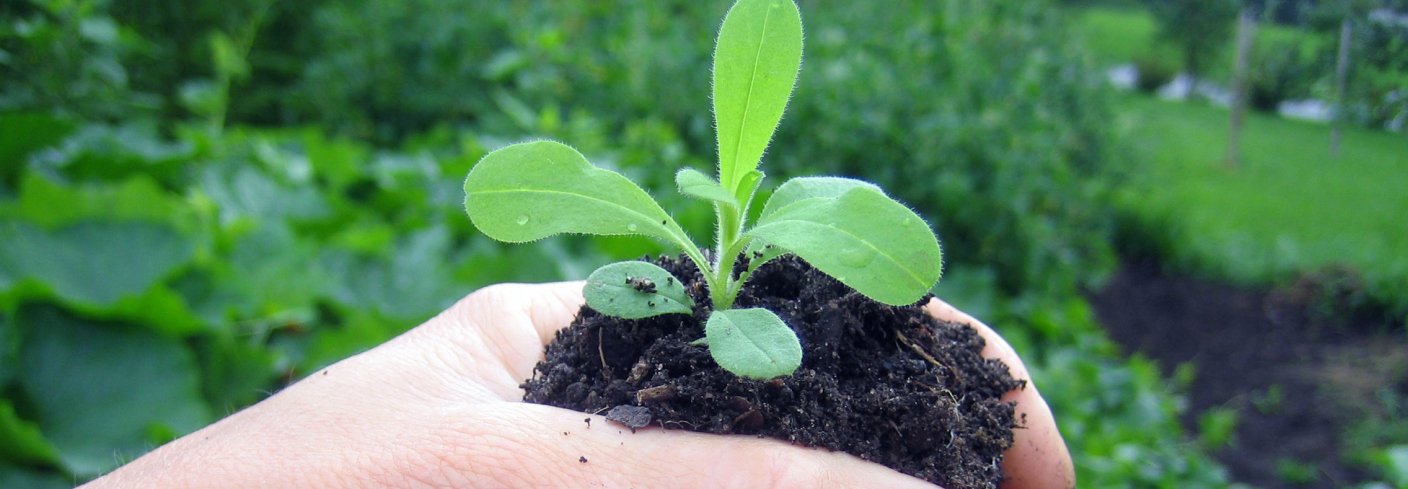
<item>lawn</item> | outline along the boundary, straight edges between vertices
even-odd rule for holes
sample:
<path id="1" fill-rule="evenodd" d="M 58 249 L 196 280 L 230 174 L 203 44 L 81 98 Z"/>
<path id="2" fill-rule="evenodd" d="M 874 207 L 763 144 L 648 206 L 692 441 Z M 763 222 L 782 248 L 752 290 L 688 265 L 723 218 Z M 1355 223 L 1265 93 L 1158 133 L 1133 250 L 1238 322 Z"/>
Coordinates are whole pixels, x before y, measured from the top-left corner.
<path id="1" fill-rule="evenodd" d="M 1088 48 L 1099 65 L 1109 66 L 1131 62 L 1152 48 L 1155 40 L 1157 27 L 1154 19 L 1150 13 L 1142 9 L 1101 7 L 1084 9 L 1075 12 L 1073 22 L 1077 29 L 1084 34 Z"/>
<path id="2" fill-rule="evenodd" d="M 1147 164 L 1120 193 L 1119 210 L 1163 248 L 1161 252 L 1175 264 L 1217 278 L 1246 283 L 1272 283 L 1334 265 L 1347 265 L 1361 273 L 1371 296 L 1394 307 L 1399 316 L 1408 311 L 1408 183 L 1408 140 L 1391 134 L 1352 128 L 1345 131 L 1342 154 L 1333 158 L 1328 151 L 1330 127 L 1253 113 L 1245 126 L 1241 166 L 1231 169 L 1222 162 L 1226 143 L 1227 113 L 1224 109 L 1198 104 L 1164 102 L 1132 95 L 1124 100 L 1125 121 L 1133 134 L 1131 140 L 1140 142 L 1136 157 Z"/>
<path id="3" fill-rule="evenodd" d="M 1142 8 L 1127 6 L 1113 7 L 1092 7 L 1071 11 L 1073 26 L 1084 36 L 1087 48 L 1099 66 L 1111 66 L 1129 63 L 1157 48 L 1168 55 L 1176 55 L 1177 51 L 1170 45 L 1159 46 L 1166 42 L 1160 38 L 1156 21 L 1151 13 Z M 1335 43 L 1321 34 L 1286 26 L 1261 23 L 1256 31 L 1256 46 L 1294 46 L 1307 53 L 1312 53 L 1335 49 Z M 1234 64 L 1234 50 L 1230 47 L 1233 40 L 1229 38 L 1228 45 L 1218 53 L 1223 59 L 1211 67 L 1210 78 L 1222 82 L 1229 78 Z M 1230 24 L 1236 19 L 1229 19 Z"/>

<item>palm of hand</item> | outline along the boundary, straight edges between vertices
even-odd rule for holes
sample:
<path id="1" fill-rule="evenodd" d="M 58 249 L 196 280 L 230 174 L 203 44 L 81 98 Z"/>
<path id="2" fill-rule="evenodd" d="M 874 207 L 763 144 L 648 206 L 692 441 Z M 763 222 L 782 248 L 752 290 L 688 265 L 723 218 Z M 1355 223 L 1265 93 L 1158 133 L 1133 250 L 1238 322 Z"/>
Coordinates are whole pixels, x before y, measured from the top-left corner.
<path id="1" fill-rule="evenodd" d="M 582 413 L 521 402 L 520 382 L 527 378 L 556 330 L 569 324 L 582 304 L 580 282 L 542 285 L 504 284 L 480 290 L 425 324 L 389 342 L 316 373 L 263 402 L 164 447 L 93 485 L 118 487 L 156 477 L 175 487 L 209 484 L 209 462 L 200 470 L 183 471 L 181 466 L 219 457 L 233 466 L 222 479 L 231 487 L 275 485 L 281 487 L 661 487 L 777 487 L 933 487 L 919 481 L 844 454 L 807 449 L 756 437 L 707 435 L 665 430 L 644 430 L 634 434 Z M 1008 395 L 1027 416 L 1028 429 L 1020 430 L 1004 465 L 1009 478 L 1003 487 L 1060 488 L 1073 486 L 1070 461 L 1048 410 L 1033 387 Z M 937 300 L 928 307 L 937 317 L 974 323 L 990 343 L 985 355 L 1003 358 L 1018 378 L 1029 378 L 1016 355 L 989 329 Z"/>

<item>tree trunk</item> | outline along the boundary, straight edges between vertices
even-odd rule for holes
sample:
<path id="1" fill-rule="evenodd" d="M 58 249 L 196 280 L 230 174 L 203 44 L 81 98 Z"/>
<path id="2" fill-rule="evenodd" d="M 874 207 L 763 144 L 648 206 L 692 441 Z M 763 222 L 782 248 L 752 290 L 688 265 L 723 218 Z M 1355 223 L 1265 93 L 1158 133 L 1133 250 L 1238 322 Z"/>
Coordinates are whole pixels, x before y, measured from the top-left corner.
<path id="1" fill-rule="evenodd" d="M 1246 110 L 1248 94 L 1248 60 L 1253 43 L 1256 26 L 1255 18 L 1249 9 L 1244 8 L 1239 16 L 1236 46 L 1236 52 L 1228 137 L 1224 163 L 1229 168 L 1239 167 L 1240 157 L 1240 138 Z"/>
<path id="2" fill-rule="evenodd" d="M 1330 153 L 1333 157 L 1339 155 L 1345 115 L 1347 75 L 1349 67 L 1350 45 L 1352 34 L 1352 24 L 1347 16 L 1342 23 L 1335 77 L 1335 104 L 1332 123 L 1330 146 Z"/>

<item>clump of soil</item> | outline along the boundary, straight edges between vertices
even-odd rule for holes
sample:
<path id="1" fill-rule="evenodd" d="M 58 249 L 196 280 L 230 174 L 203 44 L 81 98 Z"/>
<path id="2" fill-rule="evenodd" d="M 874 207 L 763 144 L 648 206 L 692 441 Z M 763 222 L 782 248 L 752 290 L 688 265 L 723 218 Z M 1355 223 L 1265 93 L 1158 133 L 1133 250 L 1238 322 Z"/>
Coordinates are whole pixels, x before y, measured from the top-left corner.
<path id="1" fill-rule="evenodd" d="M 705 347 L 690 344 L 704 335 L 702 326 L 711 311 L 701 275 L 691 262 L 662 258 L 654 262 L 684 280 L 698 307 L 692 317 L 678 314 L 638 320 L 606 317 L 585 306 L 571 326 L 560 331 L 531 378 L 524 383 L 526 401 L 594 413 L 608 413 L 608 418 L 637 426 L 648 425 L 710 433 L 754 434 L 850 453 L 951 489 L 994 488 L 1001 479 L 1000 463 L 1003 451 L 1013 444 L 1014 408 L 999 397 L 1025 384 L 1010 377 L 1006 364 L 979 356 L 985 341 L 966 325 L 935 321 L 917 305 L 894 307 L 874 302 L 792 256 L 762 266 L 742 290 L 735 307 L 764 307 L 774 312 L 796 331 L 804 348 L 803 365 L 794 375 L 770 381 L 743 380 L 717 367 Z"/>

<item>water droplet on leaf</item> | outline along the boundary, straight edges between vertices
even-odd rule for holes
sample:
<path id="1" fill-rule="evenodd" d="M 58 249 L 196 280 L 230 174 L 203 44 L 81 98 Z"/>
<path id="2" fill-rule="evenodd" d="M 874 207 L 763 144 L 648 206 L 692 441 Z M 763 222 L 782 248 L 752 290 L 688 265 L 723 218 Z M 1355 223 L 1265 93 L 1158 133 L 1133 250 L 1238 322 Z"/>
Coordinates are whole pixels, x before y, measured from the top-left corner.
<path id="1" fill-rule="evenodd" d="M 628 232 L 629 231 L 634 232 L 638 230 L 638 225 L 633 223 L 627 225 Z"/>
<path id="2" fill-rule="evenodd" d="M 517 217 L 515 221 L 519 226 L 525 225 L 529 222 L 530 218 L 527 214 L 522 214 Z"/>

